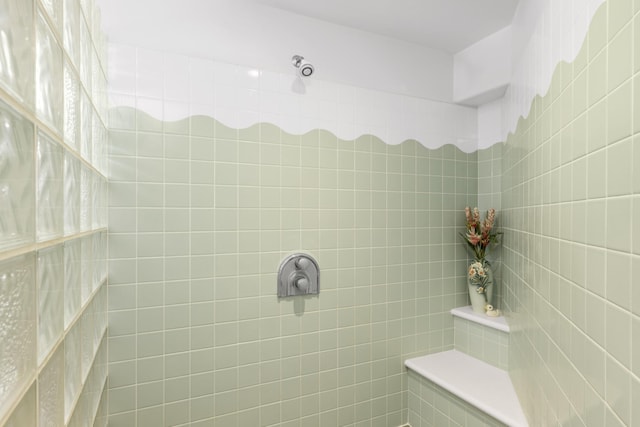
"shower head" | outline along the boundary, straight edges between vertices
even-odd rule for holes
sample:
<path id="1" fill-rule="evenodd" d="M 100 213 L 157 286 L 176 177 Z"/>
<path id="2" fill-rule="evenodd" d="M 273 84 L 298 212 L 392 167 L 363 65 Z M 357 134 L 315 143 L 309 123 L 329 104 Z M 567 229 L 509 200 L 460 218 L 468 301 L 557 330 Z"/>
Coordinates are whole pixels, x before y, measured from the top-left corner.
<path id="1" fill-rule="evenodd" d="M 298 68 L 301 77 L 307 77 L 311 76 L 314 72 L 314 66 L 310 63 L 304 60 L 304 57 L 295 54 L 292 58 L 292 62 L 294 67 Z"/>

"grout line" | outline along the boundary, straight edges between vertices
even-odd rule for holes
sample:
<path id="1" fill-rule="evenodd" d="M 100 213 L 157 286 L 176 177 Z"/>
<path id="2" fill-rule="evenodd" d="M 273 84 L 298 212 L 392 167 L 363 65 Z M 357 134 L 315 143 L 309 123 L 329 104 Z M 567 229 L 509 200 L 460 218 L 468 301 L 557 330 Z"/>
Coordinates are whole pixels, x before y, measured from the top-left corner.
<path id="1" fill-rule="evenodd" d="M 23 246 L 3 251 L 0 251 L 0 262 L 12 258 L 58 245 L 72 240 L 78 239 L 95 234 L 106 232 L 107 228 L 103 227 L 95 229 L 57 238 L 42 242 L 36 242 Z M 104 255 L 108 258 L 108 253 Z"/>
<path id="2" fill-rule="evenodd" d="M 79 393 L 75 398 L 70 410 L 68 419 L 65 419 L 65 426 L 69 423 L 72 418 L 79 403 L 82 397 L 82 393 L 87 385 L 88 380 L 90 377 L 93 370 L 96 365 L 95 363 L 97 359 L 98 354 L 102 351 L 102 346 L 107 344 L 107 327 L 102 333 L 102 335 L 97 350 L 93 356 L 91 362 L 91 369 L 89 369 L 85 378 L 81 380 L 80 384 Z M 105 384 L 108 377 L 108 362 L 105 365 L 105 370 L 107 370 L 107 374 L 105 380 Z"/>

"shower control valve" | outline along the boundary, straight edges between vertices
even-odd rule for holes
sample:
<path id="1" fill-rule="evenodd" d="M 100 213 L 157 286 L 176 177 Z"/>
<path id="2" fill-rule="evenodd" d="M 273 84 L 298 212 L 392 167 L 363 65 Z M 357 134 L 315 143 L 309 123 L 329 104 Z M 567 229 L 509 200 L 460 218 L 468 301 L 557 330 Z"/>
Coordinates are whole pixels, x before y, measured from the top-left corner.
<path id="1" fill-rule="evenodd" d="M 309 281 L 308 279 L 304 277 L 301 277 L 297 279 L 296 278 L 295 285 L 302 293 L 306 292 L 309 286 Z"/>
<path id="2" fill-rule="evenodd" d="M 289 256 L 283 260 L 279 267 L 278 276 L 278 287 L 277 291 L 278 297 L 284 297 L 315 294 L 319 294 L 319 268 L 317 263 L 314 258 L 307 254 L 302 253 L 298 253 Z"/>
<path id="3" fill-rule="evenodd" d="M 304 270 L 308 267 L 310 262 L 307 258 L 303 257 L 296 258 L 295 265 L 298 270 Z"/>

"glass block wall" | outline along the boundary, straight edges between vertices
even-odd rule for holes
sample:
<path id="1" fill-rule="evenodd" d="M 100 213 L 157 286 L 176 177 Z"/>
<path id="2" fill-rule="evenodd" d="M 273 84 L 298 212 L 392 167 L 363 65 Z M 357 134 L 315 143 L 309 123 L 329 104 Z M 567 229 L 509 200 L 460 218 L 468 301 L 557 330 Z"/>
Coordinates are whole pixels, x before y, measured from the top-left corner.
<path id="1" fill-rule="evenodd" d="M 103 42 L 99 24 L 99 12 L 91 0 L 0 0 L 0 202 L 0 425 L 17 426 L 55 425 L 82 426 L 106 424 L 106 395 L 107 351 L 105 333 L 107 324 L 106 277 L 106 157 L 105 92 L 106 84 Z"/>

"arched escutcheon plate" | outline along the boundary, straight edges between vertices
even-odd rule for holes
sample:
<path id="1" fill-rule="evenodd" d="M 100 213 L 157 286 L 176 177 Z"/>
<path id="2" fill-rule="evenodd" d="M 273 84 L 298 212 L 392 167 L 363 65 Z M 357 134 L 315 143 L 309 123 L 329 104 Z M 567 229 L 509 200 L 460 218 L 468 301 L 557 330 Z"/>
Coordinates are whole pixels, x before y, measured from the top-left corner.
<path id="1" fill-rule="evenodd" d="M 301 295 L 310 295 L 319 293 L 319 266 L 315 259 L 310 255 L 303 253 L 295 253 L 285 258 L 280 265 L 278 273 L 278 297 L 287 297 Z"/>

